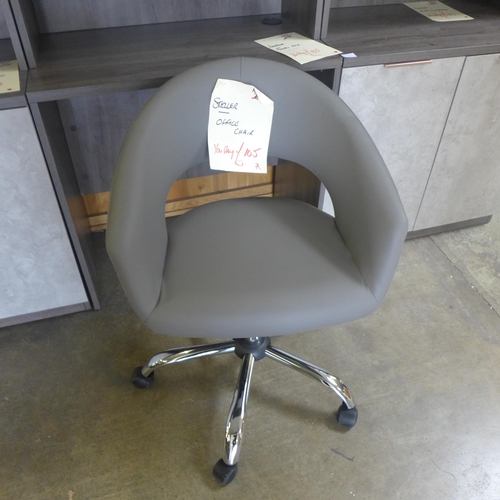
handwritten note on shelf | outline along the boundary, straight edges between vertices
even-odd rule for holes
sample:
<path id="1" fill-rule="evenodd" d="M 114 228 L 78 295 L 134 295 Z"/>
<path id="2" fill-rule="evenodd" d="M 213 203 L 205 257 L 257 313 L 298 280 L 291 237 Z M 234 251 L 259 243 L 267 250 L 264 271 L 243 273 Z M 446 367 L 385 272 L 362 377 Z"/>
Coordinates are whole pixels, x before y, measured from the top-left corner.
<path id="1" fill-rule="evenodd" d="M 263 46 L 287 56 L 299 63 L 304 64 L 316 60 L 340 54 L 342 52 L 326 45 L 293 32 L 285 34 L 277 35 L 272 37 L 256 40 L 254 41 Z"/>
<path id="2" fill-rule="evenodd" d="M 417 2 L 412 2 L 403 4 L 408 7 L 436 22 L 446 22 L 455 21 L 472 20 L 473 18 L 454 9 L 438 1 L 419 1 Z"/>
<path id="3" fill-rule="evenodd" d="M 16 60 L 12 61 L 0 61 L 0 94 L 3 93 L 15 92 L 20 91 L 20 84 L 19 75 L 18 64 Z"/>
<path id="4" fill-rule="evenodd" d="M 274 107 L 274 102 L 253 86 L 232 80 L 218 79 L 211 97 L 209 114 L 208 133 L 209 160 L 211 169 L 222 170 L 236 172 L 267 173 L 267 159 Z"/>

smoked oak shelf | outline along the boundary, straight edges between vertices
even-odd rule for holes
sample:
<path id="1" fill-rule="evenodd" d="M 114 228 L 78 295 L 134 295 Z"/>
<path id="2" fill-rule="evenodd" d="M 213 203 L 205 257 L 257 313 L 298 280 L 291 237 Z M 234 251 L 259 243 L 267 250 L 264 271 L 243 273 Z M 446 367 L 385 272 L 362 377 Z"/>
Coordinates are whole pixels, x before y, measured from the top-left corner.
<path id="1" fill-rule="evenodd" d="M 262 19 L 273 16 L 252 16 L 101 29 L 39 35 L 37 68 L 30 69 L 26 96 L 30 102 L 53 101 L 87 95 L 155 88 L 177 74 L 207 61 L 236 56 L 260 57 L 285 63 L 307 71 L 314 71 L 341 68 L 341 60 L 339 55 L 302 65 L 284 56 L 259 45 L 254 40 L 293 31 L 304 34 L 295 24 L 285 20 L 279 25 L 263 25 Z"/>
<path id="2" fill-rule="evenodd" d="M 445 4 L 475 19 L 469 21 L 443 22 L 433 21 L 401 4 L 335 8 L 330 10 L 327 34 L 322 35 L 322 40 L 327 44 L 346 53 L 355 53 L 357 58 L 344 58 L 343 66 L 347 67 L 406 62 L 447 57 L 481 55 L 500 52 L 500 6 L 498 2 L 488 1 L 445 0 Z"/>

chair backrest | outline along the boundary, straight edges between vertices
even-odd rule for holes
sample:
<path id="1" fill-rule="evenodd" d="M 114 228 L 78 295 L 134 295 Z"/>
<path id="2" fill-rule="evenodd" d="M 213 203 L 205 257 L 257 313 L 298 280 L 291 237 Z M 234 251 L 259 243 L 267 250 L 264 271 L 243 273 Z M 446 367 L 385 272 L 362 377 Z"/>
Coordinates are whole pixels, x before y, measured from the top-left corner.
<path id="1" fill-rule="evenodd" d="M 367 285 L 378 300 L 382 298 L 390 284 L 407 230 L 407 220 L 395 186 L 381 157 L 367 132 L 349 108 L 325 85 L 304 72 L 284 64 L 258 59 L 239 57 L 207 63 L 175 77 L 162 86 L 138 114 L 122 146 L 113 183 L 108 222 L 107 239 L 108 251 L 129 299 L 140 317 L 146 320 L 159 299 L 168 238 L 164 215 L 166 197 L 173 182 L 188 168 L 208 161 L 207 130 L 210 97 L 218 78 L 235 80 L 255 86 L 275 102 L 269 154 L 301 164 L 313 172 L 324 184 L 331 196 L 335 207 L 336 224 Z"/>

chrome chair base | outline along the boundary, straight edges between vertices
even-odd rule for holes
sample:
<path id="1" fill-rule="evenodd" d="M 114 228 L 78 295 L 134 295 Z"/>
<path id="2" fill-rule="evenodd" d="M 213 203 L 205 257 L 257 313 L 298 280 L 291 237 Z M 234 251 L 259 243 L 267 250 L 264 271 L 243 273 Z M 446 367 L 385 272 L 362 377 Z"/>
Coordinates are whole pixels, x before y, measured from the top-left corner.
<path id="1" fill-rule="evenodd" d="M 325 370 L 292 355 L 271 345 L 269 338 L 258 337 L 243 339 L 236 339 L 224 342 L 183 348 L 174 348 L 160 353 L 152 357 L 146 366 L 136 368 L 132 377 L 132 383 L 139 388 L 147 388 L 154 380 L 154 370 L 163 366 L 221 354 L 236 353 L 241 359 L 241 368 L 226 423 L 223 457 L 215 466 L 213 472 L 217 480 L 223 485 L 229 484 L 236 476 L 238 459 L 241 451 L 248 399 L 253 369 L 255 361 L 267 357 L 314 379 L 333 391 L 343 401 L 337 413 L 338 422 L 342 425 L 353 428 L 357 419 L 357 410 L 352 396 L 346 385 L 339 379 Z"/>

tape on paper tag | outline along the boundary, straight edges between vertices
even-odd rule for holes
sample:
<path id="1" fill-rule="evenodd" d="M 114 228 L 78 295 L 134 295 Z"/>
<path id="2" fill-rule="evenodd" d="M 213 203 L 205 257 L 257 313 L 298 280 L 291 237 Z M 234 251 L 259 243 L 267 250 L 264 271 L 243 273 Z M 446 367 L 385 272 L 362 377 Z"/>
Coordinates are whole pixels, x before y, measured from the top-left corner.
<path id="1" fill-rule="evenodd" d="M 257 173 L 267 173 L 267 159 L 274 107 L 274 102 L 253 86 L 232 80 L 218 79 L 211 97 L 209 114 L 208 135 L 209 160 L 211 169 L 236 172 Z"/>

